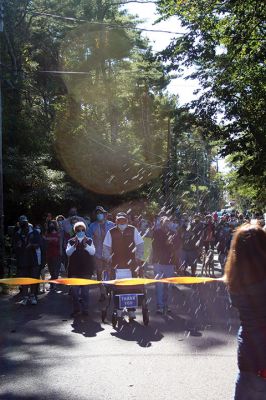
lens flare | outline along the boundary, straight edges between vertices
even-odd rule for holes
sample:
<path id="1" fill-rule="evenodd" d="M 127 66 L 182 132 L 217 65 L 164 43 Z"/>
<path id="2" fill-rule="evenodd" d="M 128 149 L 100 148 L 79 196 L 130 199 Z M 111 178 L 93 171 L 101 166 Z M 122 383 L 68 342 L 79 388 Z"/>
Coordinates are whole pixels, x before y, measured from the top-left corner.
<path id="1" fill-rule="evenodd" d="M 85 24 L 71 31 L 66 37 L 61 50 L 61 70 L 66 71 L 63 77 L 67 93 L 56 116 L 56 147 L 58 156 L 66 171 L 69 175 L 83 186 L 97 193 L 110 194 L 120 194 L 137 189 L 161 174 L 165 161 L 165 138 L 167 134 L 167 124 L 165 120 L 156 114 L 157 103 L 154 95 L 145 83 L 146 75 L 141 73 L 139 54 L 135 52 L 135 44 L 132 34 L 121 28 L 109 29 L 99 23 L 98 25 Z M 66 74 L 71 71 L 82 72 L 82 74 Z"/>

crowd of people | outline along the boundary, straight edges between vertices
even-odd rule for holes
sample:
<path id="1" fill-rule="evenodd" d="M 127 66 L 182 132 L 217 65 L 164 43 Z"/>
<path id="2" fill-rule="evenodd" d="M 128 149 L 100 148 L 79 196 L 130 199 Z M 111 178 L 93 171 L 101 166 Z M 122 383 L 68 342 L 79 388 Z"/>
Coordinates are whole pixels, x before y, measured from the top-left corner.
<path id="1" fill-rule="evenodd" d="M 132 270 L 132 276 L 138 276 L 145 262 L 153 265 L 155 278 L 173 277 L 177 274 L 184 275 L 189 268 L 192 276 L 197 275 L 197 264 L 203 251 L 217 251 L 221 270 L 228 288 L 232 304 L 239 310 L 241 325 L 238 337 L 238 357 L 239 375 L 236 383 L 235 400 L 263 399 L 266 391 L 266 309 L 265 305 L 266 271 L 266 235 L 264 221 L 259 215 L 255 215 L 255 223 L 246 215 L 235 213 L 220 215 L 216 212 L 204 215 L 199 214 L 189 215 L 185 213 L 180 215 L 155 215 L 152 221 L 123 212 L 117 213 L 114 219 L 101 205 L 95 208 L 95 221 L 91 223 L 90 218 L 79 216 L 76 208 L 71 208 L 67 219 L 62 215 L 54 217 L 49 213 L 43 225 L 37 224 L 33 226 L 25 215 L 20 216 L 13 233 L 12 244 L 17 262 L 17 276 L 39 278 L 43 267 L 47 265 L 51 280 L 57 279 L 63 266 L 69 278 L 90 278 L 94 275 L 100 281 L 119 277 L 115 272 L 123 269 Z M 89 296 L 88 286 L 71 286 L 73 309 L 72 317 L 88 314 Z M 168 285 L 158 281 L 156 288 L 157 313 L 161 314 L 169 312 L 168 303 Z M 22 285 L 22 304 L 37 304 L 38 285 Z M 149 260 L 144 260 L 144 237 L 149 237 L 153 243 Z M 104 285 L 100 285 L 99 302 L 104 301 L 106 295 Z M 135 319 L 135 312 L 132 308 L 130 318 Z M 52 282 L 49 290 L 55 290 L 55 286 Z"/>
<path id="2" fill-rule="evenodd" d="M 101 281 L 105 270 L 113 263 L 113 268 L 129 266 L 132 270 L 146 262 L 153 265 L 155 277 L 161 278 L 187 274 L 189 269 L 192 276 L 196 276 L 197 264 L 201 259 L 203 251 L 216 248 L 222 275 L 230 245 L 233 232 L 238 226 L 249 221 L 248 216 L 235 212 L 230 214 L 226 213 L 219 216 L 217 212 L 205 215 L 199 214 L 189 215 L 185 213 L 172 216 L 162 215 L 155 215 L 152 220 L 127 213 L 118 213 L 115 218 L 102 206 L 97 206 L 94 212 L 95 221 L 91 222 L 91 218 L 78 215 L 77 208 L 73 207 L 68 211 L 68 218 L 61 215 L 55 217 L 48 212 L 43 223 L 32 225 L 24 214 L 20 216 L 13 232 L 12 245 L 16 260 L 18 277 L 26 277 L 39 278 L 45 266 L 47 265 L 51 280 L 57 279 L 62 269 L 67 273 L 68 277 L 90 277 L 95 273 L 97 280 Z M 157 313 L 163 313 L 168 307 L 167 296 L 168 286 L 157 284 Z M 22 304 L 37 304 L 38 285 L 23 286 L 22 291 L 23 298 Z M 144 237 L 152 238 L 152 250 L 148 260 L 144 260 Z M 115 235 L 115 247 L 117 242 L 118 250 L 115 257 L 113 251 L 112 236 L 113 232 L 121 233 L 121 238 Z M 105 287 L 100 286 L 100 302 L 105 299 Z M 126 239 L 131 228 L 134 232 L 133 238 Z M 85 254 L 81 254 L 81 247 L 84 243 Z M 55 284 L 51 283 L 50 289 L 55 290 Z M 77 265 L 72 273 L 74 260 Z"/>

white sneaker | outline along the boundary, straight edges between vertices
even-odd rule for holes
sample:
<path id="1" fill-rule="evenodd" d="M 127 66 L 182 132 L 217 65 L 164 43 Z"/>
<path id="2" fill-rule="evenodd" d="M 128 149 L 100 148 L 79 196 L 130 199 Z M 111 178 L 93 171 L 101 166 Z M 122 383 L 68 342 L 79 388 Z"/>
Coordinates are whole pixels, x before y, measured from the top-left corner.
<path id="1" fill-rule="evenodd" d="M 31 306 L 32 305 L 36 305 L 37 304 L 37 300 L 35 296 L 31 296 L 30 299 Z"/>
<path id="2" fill-rule="evenodd" d="M 26 306 L 28 304 L 29 298 L 28 296 L 25 296 L 21 302 L 22 305 Z"/>

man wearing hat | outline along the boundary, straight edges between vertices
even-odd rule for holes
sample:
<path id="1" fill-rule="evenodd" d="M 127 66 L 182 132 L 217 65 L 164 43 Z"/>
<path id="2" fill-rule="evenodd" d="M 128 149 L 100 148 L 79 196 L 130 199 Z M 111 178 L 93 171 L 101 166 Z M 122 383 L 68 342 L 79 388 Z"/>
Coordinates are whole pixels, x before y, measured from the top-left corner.
<path id="1" fill-rule="evenodd" d="M 144 242 L 138 230 L 133 226 L 128 224 L 128 218 L 127 214 L 123 212 L 119 212 L 116 216 L 116 225 L 108 231 L 105 237 L 103 244 L 103 256 L 105 260 L 111 261 L 111 265 L 114 269 L 117 268 L 128 268 L 133 269 L 137 267 L 143 258 L 144 254 Z"/>
<path id="2" fill-rule="evenodd" d="M 130 269 L 134 273 L 135 269 L 142 264 L 142 262 L 144 255 L 144 242 L 138 230 L 133 226 L 128 224 L 128 218 L 127 214 L 123 212 L 119 212 L 116 216 L 116 225 L 107 232 L 103 244 L 103 255 L 105 260 L 111 264 L 111 274 L 117 269 Z M 133 310 L 129 315 L 131 319 L 136 317 Z"/>
<path id="3" fill-rule="evenodd" d="M 95 210 L 96 216 L 96 221 L 90 224 L 88 231 L 88 236 L 92 238 L 96 250 L 95 255 L 95 267 L 97 275 L 97 280 L 102 280 L 102 274 L 106 266 L 106 263 L 103 257 L 103 242 L 107 232 L 116 225 L 111 221 L 107 220 L 107 211 L 101 206 L 97 206 Z M 103 301 L 105 298 L 105 294 L 104 287 L 100 285 L 100 301 Z"/>
<path id="4" fill-rule="evenodd" d="M 68 278 L 81 278 L 90 279 L 93 273 L 94 267 L 94 262 L 93 257 L 95 253 L 95 248 L 92 239 L 86 236 L 86 226 L 84 222 L 80 221 L 75 223 L 74 228 L 75 236 L 69 240 L 67 244 L 66 253 L 69 259 L 68 262 Z M 82 312 L 83 316 L 88 314 L 89 293 L 89 288 L 86 284 L 85 286 L 73 286 L 71 291 L 73 303 L 73 311 L 72 316 L 74 317 L 78 315 Z"/>

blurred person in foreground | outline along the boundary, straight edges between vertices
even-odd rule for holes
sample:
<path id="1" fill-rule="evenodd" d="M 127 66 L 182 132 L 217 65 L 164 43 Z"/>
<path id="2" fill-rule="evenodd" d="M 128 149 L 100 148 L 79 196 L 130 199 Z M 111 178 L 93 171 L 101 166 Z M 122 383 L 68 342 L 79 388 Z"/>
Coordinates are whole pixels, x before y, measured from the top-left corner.
<path id="1" fill-rule="evenodd" d="M 225 268 L 225 275 L 230 295 L 232 305 L 238 309 L 241 325 L 238 334 L 238 364 L 239 372 L 236 383 L 234 400 L 266 400 L 266 232 L 257 224 L 244 224 L 237 229 L 232 240 Z"/>
<path id="2" fill-rule="evenodd" d="M 93 257 L 95 253 L 95 248 L 92 239 L 86 236 L 85 232 L 86 230 L 86 225 L 81 221 L 75 223 L 74 228 L 75 236 L 68 241 L 66 252 L 68 259 L 68 278 L 74 278 L 91 279 L 94 268 L 94 262 Z M 81 286 L 77 285 L 72 287 L 71 293 L 73 301 L 73 312 L 71 316 L 75 317 L 82 313 L 84 315 L 88 315 L 89 295 L 89 285 L 83 285 Z"/>

